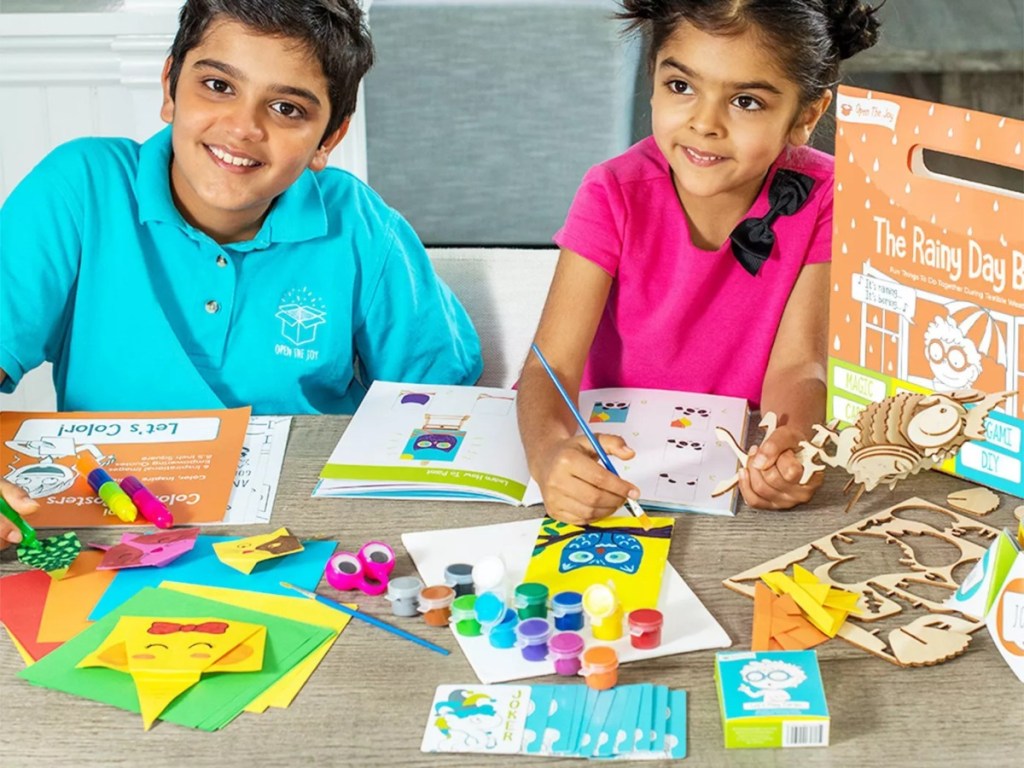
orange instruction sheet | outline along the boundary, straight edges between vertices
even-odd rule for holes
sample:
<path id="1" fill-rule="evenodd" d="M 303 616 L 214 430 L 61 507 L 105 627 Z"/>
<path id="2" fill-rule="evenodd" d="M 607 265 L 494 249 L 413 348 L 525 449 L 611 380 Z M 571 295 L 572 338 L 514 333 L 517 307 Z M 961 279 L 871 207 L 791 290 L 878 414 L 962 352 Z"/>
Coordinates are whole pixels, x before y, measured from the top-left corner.
<path id="1" fill-rule="evenodd" d="M 224 518 L 242 448 L 251 408 L 217 410 L 131 413 L 133 412 L 0 413 L 0 476 L 20 486 L 40 503 L 40 510 L 31 516 L 32 526 L 39 528 L 58 527 L 83 528 L 125 524 L 108 510 L 76 466 L 80 456 L 97 461 L 116 483 L 132 474 L 171 511 L 176 525 L 219 522 Z M 150 524 L 140 515 L 135 525 Z"/>

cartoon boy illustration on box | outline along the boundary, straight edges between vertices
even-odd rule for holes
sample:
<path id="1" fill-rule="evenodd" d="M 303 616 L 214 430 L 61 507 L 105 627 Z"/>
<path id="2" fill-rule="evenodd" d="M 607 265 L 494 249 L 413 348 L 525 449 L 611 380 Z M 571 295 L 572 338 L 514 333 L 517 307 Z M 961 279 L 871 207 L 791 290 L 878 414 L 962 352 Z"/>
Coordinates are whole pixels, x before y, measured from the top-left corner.
<path id="1" fill-rule="evenodd" d="M 737 689 L 751 698 L 762 698 L 764 708 L 786 707 L 792 698 L 786 689 L 799 687 L 807 678 L 806 673 L 798 666 L 785 662 L 767 659 L 748 662 L 742 669 L 740 675 L 744 682 Z M 745 703 L 744 708 L 751 706 Z"/>

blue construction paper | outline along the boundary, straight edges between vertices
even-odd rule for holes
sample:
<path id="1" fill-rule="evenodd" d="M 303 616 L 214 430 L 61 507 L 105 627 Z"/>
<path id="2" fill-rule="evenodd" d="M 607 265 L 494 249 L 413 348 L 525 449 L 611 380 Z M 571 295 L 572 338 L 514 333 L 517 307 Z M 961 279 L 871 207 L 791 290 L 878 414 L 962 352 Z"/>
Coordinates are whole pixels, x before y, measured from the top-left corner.
<path id="1" fill-rule="evenodd" d="M 303 541 L 304 550 L 285 556 L 262 562 L 248 575 L 222 563 L 212 549 L 215 543 L 246 538 L 241 536 L 212 536 L 200 535 L 191 551 L 163 567 L 120 570 L 89 616 L 90 621 L 96 621 L 144 588 L 157 586 L 165 581 L 171 581 L 292 596 L 296 594 L 280 585 L 281 580 L 314 591 L 323 575 L 325 566 L 337 546 L 335 541 Z"/>

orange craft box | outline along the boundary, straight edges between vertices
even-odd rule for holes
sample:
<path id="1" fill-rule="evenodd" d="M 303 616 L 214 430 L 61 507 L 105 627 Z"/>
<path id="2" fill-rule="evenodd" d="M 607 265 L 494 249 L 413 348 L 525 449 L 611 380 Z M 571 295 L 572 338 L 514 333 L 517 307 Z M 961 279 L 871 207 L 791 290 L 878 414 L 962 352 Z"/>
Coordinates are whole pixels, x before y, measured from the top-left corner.
<path id="1" fill-rule="evenodd" d="M 842 86 L 837 99 L 836 171 L 829 339 L 828 416 L 851 424 L 868 404 L 900 392 L 925 393 L 971 389 L 987 392 L 1015 391 L 985 422 L 985 440 L 968 442 L 940 469 L 1017 496 L 1023 496 L 1024 372 L 1024 195 L 945 174 L 940 153 L 1023 170 L 1024 123 L 1006 117 Z"/>

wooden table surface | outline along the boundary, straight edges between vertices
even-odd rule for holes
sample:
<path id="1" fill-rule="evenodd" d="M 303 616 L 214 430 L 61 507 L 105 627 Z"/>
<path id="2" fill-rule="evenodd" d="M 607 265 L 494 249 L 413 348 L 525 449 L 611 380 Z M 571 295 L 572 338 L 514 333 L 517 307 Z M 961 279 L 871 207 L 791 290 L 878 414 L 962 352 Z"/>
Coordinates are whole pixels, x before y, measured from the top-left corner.
<path id="1" fill-rule="evenodd" d="M 360 622 L 352 622 L 289 709 L 241 716 L 220 732 L 206 733 L 162 722 L 144 734 L 139 715 L 31 685 L 15 676 L 22 664 L 11 643 L 0 640 L 0 766 L 216 766 L 337 765 L 341 766 L 571 764 L 569 759 L 422 754 L 419 749 L 436 685 L 477 682 L 452 635 L 410 619 L 406 626 L 454 651 L 445 659 Z M 713 651 L 701 651 L 623 665 L 621 683 L 653 682 L 688 691 L 689 766 L 999 766 L 1020 765 L 1024 750 L 1024 691 L 982 628 L 962 656 L 931 668 L 901 669 L 836 639 L 817 648 L 832 721 L 831 746 L 823 749 L 725 750 L 713 678 Z M 891 492 L 882 488 L 865 495 L 851 514 L 845 514 L 844 475 L 833 470 L 811 505 L 793 513 L 757 513 L 742 505 L 735 519 L 685 514 L 676 523 L 670 560 L 734 641 L 734 650 L 750 646 L 753 602 L 721 586 L 721 580 L 915 495 L 937 503 L 967 483 L 933 472 L 909 478 Z M 480 525 L 536 517 L 540 511 L 497 504 L 329 500 L 309 498 L 319 472 L 347 422 L 345 417 L 301 417 L 294 420 L 272 522 L 302 537 L 329 537 L 352 549 L 375 537 L 390 542 L 399 554 L 395 576 L 415 573 L 399 539 L 402 532 Z M 1018 499 L 1006 496 L 985 522 L 997 527 L 1010 525 Z M 360 607 L 387 620 L 391 604 L 379 597 L 362 599 Z M 248 526 L 214 532 L 249 535 L 272 528 Z M 7 550 L 1 558 L 5 574 L 22 568 Z M 113 540 L 118 534 L 107 530 L 89 538 Z M 324 582 L 321 592 L 334 594 Z"/>

